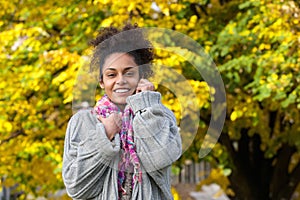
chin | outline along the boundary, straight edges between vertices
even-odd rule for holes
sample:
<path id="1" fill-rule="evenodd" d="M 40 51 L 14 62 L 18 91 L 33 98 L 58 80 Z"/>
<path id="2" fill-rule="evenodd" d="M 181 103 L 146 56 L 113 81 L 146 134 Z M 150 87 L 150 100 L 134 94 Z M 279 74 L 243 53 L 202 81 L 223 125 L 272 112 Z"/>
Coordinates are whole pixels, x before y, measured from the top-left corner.
<path id="1" fill-rule="evenodd" d="M 119 99 L 121 98 L 117 99 L 115 99 L 117 100 L 113 103 L 121 105 L 124 104 L 126 104 L 126 101 L 127 97 L 125 98 Z"/>

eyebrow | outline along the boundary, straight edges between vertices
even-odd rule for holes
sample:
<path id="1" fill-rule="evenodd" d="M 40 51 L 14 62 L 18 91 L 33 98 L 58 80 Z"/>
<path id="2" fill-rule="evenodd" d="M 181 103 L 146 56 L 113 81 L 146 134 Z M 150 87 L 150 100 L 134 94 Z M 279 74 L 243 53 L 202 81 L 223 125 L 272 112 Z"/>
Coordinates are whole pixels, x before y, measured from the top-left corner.
<path id="1" fill-rule="evenodd" d="M 130 66 L 132 67 L 127 67 L 122 71 L 126 71 L 132 69 L 136 67 L 139 67 L 137 66 Z M 105 71 L 109 70 L 116 71 L 116 68 L 112 68 L 111 67 L 107 68 L 103 71 Z"/>

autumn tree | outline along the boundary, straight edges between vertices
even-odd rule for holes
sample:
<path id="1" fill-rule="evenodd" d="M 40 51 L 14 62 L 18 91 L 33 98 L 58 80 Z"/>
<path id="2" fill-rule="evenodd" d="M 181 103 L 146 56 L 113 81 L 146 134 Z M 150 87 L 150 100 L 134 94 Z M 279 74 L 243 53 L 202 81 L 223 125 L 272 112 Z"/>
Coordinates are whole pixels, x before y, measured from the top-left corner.
<path id="1" fill-rule="evenodd" d="M 299 68 L 300 70 L 299 59 L 300 53 L 299 44 L 299 5 L 292 1 L 271 2 L 267 1 L 250 1 L 236 5 L 239 11 L 220 32 L 211 52 L 215 59 L 224 78 L 227 90 L 228 116 L 225 127 L 220 139 L 221 144 L 226 147 L 226 151 L 231 159 L 232 173 L 229 178 L 237 199 L 290 199 L 300 180 L 299 144 L 300 122 L 299 113 L 300 105 Z"/>
<path id="2" fill-rule="evenodd" d="M 89 14 L 78 8 L 82 6 L 71 1 L 67 2 L 51 1 L 1 1 L 0 22 L 1 65 L 0 88 L 0 108 L 1 112 L 0 119 L 0 144 L 1 160 L 0 169 L 1 185 L 10 186 L 18 185 L 17 189 L 24 199 L 27 194 L 46 195 L 59 189 L 63 188 L 61 173 L 62 157 L 64 136 L 67 123 L 72 113 L 72 92 L 76 73 L 86 60 L 82 53 L 87 47 L 87 40 L 98 27 L 104 14 L 100 11 L 95 12 L 91 4 L 83 5 L 90 9 Z"/>
<path id="3" fill-rule="evenodd" d="M 137 23 L 143 27 L 160 27 L 180 32 L 188 36 L 200 44 L 206 53 L 211 55 L 223 78 L 226 90 L 227 102 L 227 117 L 221 137 L 209 155 L 204 158 L 212 164 L 222 176 L 221 180 L 227 177 L 234 194 L 233 199 L 289 199 L 299 183 L 300 177 L 299 149 L 300 145 L 299 114 L 300 105 L 299 40 L 299 4 L 295 1 L 270 1 L 266 0 L 196 1 L 162 1 L 122 1 L 100 0 L 77 1 L 71 0 L 63 1 L 19 1 L 0 1 L 0 46 L 0 75 L 0 145 L 1 159 L 0 170 L 1 184 L 6 186 L 18 184 L 17 190 L 24 192 L 23 199 L 28 194 L 45 195 L 63 187 L 61 176 L 61 166 L 64 136 L 67 123 L 72 114 L 73 87 L 78 73 L 89 61 L 90 50 L 86 43 L 96 35 L 98 30 L 102 27 L 111 25 L 120 26 L 127 22 Z M 193 142 L 177 164 L 180 165 L 185 159 L 200 160 L 198 153 L 203 143 L 203 139 L 209 124 L 212 101 L 209 97 L 209 90 L 213 90 L 186 59 L 163 50 L 156 52 L 156 63 L 171 67 L 186 78 L 192 87 L 199 101 L 197 105 L 201 111 L 198 133 Z M 165 88 L 157 86 L 164 95 L 163 102 L 173 110 L 180 122 L 181 110 L 177 97 Z M 182 81 L 172 83 L 183 90 Z"/>

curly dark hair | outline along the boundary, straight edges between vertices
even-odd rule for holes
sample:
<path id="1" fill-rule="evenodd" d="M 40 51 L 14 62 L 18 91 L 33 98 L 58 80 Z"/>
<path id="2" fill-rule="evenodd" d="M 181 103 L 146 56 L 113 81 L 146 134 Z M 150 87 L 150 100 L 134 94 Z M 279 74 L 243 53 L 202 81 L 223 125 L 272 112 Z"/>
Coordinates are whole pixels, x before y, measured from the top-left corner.
<path id="1" fill-rule="evenodd" d="M 117 53 L 127 53 L 134 58 L 135 63 L 139 66 L 139 78 L 148 78 L 154 73 L 151 69 L 150 64 L 153 59 L 153 48 L 150 42 L 145 37 L 142 31 L 137 24 L 132 25 L 127 23 L 122 29 L 118 29 L 113 26 L 107 27 L 100 30 L 98 35 L 95 39 L 90 41 L 89 44 L 93 46 L 94 50 L 91 62 L 91 70 L 100 70 L 100 80 L 102 80 L 102 70 L 105 60 L 110 54 Z"/>

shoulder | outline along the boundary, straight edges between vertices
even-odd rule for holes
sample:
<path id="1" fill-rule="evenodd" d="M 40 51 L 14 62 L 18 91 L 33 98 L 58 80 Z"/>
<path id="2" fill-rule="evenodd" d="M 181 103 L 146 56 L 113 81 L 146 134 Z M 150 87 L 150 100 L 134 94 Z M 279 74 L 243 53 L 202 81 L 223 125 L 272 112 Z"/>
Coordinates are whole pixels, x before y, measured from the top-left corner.
<path id="1" fill-rule="evenodd" d="M 81 110 L 75 113 L 70 119 L 68 123 L 67 131 L 66 132 L 67 138 L 72 138 L 72 140 L 79 142 L 85 140 L 90 135 L 91 131 L 96 130 L 97 126 L 97 123 L 100 123 L 95 114 L 93 114 L 91 109 L 87 109 L 85 110 Z"/>
<path id="2" fill-rule="evenodd" d="M 77 126 L 83 123 L 87 126 L 92 125 L 92 126 L 96 125 L 97 122 L 99 122 L 96 116 L 92 111 L 92 109 L 84 109 L 76 112 L 71 118 L 69 122 L 70 125 L 75 125 Z"/>

